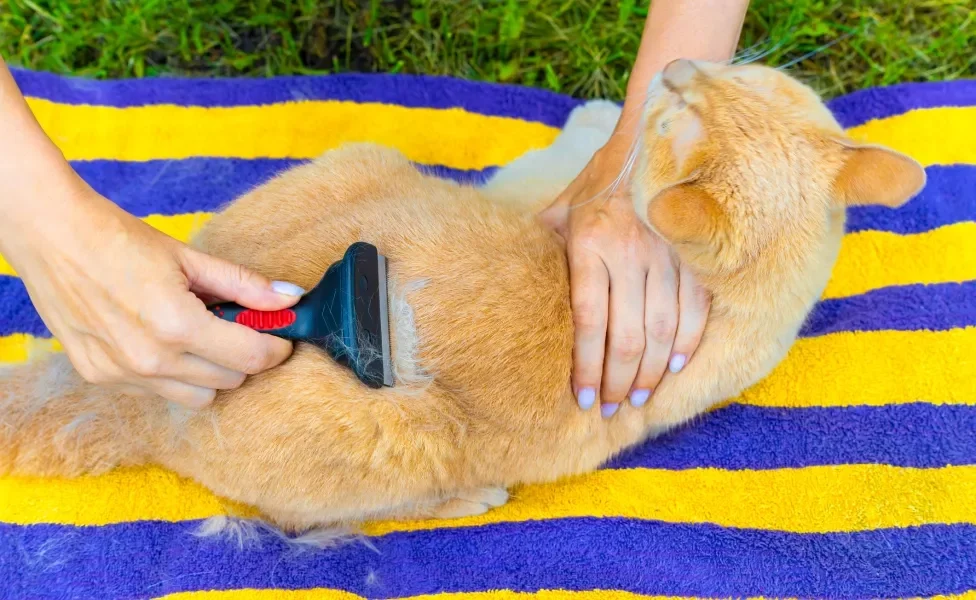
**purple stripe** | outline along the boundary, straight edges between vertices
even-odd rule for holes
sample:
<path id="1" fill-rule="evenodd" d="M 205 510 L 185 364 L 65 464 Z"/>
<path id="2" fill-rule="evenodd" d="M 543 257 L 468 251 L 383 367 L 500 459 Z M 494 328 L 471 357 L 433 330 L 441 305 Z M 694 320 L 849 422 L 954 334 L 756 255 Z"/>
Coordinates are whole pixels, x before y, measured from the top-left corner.
<path id="1" fill-rule="evenodd" d="M 919 233 L 957 222 L 976 220 L 976 165 L 950 165 L 946 166 L 933 166 L 926 168 L 928 179 L 926 186 L 918 196 L 898 209 L 870 206 L 854 207 L 848 210 L 847 230 L 851 232 L 870 230 L 880 230 L 903 234 Z"/>
<path id="2" fill-rule="evenodd" d="M 282 76 L 270 78 L 153 78 L 101 81 L 13 69 L 14 78 L 25 94 L 68 104 L 95 104 L 121 107 L 154 104 L 171 104 L 213 107 L 262 104 L 304 100 L 338 100 L 397 104 L 410 107 L 450 108 L 457 107 L 476 113 L 535 121 L 561 127 L 569 113 L 582 100 L 531 87 L 470 81 L 446 77 L 397 74 L 340 74 L 324 76 Z M 915 109 L 949 106 L 970 106 L 976 104 L 976 79 L 959 81 L 908 83 L 859 91 L 830 100 L 828 105 L 844 127 L 852 127 L 874 119 L 889 117 Z"/>
<path id="3" fill-rule="evenodd" d="M 944 330 L 976 324 L 976 281 L 968 281 L 963 283 L 921 284 L 881 288 L 851 297 L 824 300 L 817 304 L 799 334 L 803 337 L 813 337 L 841 331 L 918 330 Z"/>
<path id="4" fill-rule="evenodd" d="M 396 533 L 373 540 L 377 553 L 358 543 L 320 552 L 291 553 L 272 537 L 258 549 L 242 551 L 231 543 L 193 538 L 186 523 L 141 522 L 86 528 L 50 525 L 19 526 L 0 524 L 0 580 L 8 598 L 147 598 L 184 591 L 253 588 L 299 589 L 317 587 L 341 589 L 370 598 L 399 597 L 433 593 L 505 590 L 532 592 L 544 589 L 586 590 L 603 589 L 658 595 L 703 596 L 824 596 L 836 598 L 928 596 L 963 592 L 976 588 L 976 527 L 969 525 L 937 525 L 834 534 L 800 534 L 618 519 L 585 518 L 488 525 L 483 527 Z"/>
<path id="5" fill-rule="evenodd" d="M 910 403 L 875 407 L 859 406 L 836 408 L 767 408 L 735 404 L 705 415 L 692 426 L 686 426 L 627 451 L 607 464 L 607 468 L 638 468 L 684 469 L 710 467 L 730 470 L 795 468 L 819 465 L 864 464 L 886 464 L 907 467 L 924 468 L 976 464 L 976 407 Z"/>
<path id="6" fill-rule="evenodd" d="M 309 100 L 335 100 L 362 103 L 378 103 L 435 109 L 460 108 L 473 113 L 542 122 L 555 127 L 561 127 L 570 111 L 583 101 L 541 89 L 521 86 L 471 81 L 451 77 L 396 74 L 340 74 L 324 76 L 281 76 L 269 78 L 152 78 L 98 81 L 84 78 L 13 69 L 14 78 L 24 94 L 67 104 L 91 104 L 124 107 L 158 104 L 173 104 L 185 106 L 223 107 Z"/>
<path id="7" fill-rule="evenodd" d="M 188 158 L 179 160 L 156 160 L 140 162 L 129 162 L 110 160 L 74 161 L 72 166 L 96 191 L 112 200 L 128 212 L 141 217 L 151 214 L 171 215 L 201 211 L 212 212 L 220 209 L 241 195 L 261 185 L 277 174 L 308 161 L 291 159 Z M 495 171 L 494 166 L 481 170 L 462 170 L 441 166 L 416 164 L 425 173 L 473 185 L 481 183 Z"/>
<path id="8" fill-rule="evenodd" d="M 905 113 L 911 110 L 955 106 L 976 106 L 976 79 L 961 79 L 953 81 L 906 83 L 857 91 L 828 101 L 829 107 L 843 127 L 847 128 L 859 125 L 874 119 L 885 118 Z"/>
<path id="9" fill-rule="evenodd" d="M 822 301 L 815 308 L 801 332 L 801 337 L 813 337 L 841 331 L 920 330 L 943 330 L 976 325 L 976 280 L 963 283 L 953 283 L 888 287 L 855 296 Z M 49 338 L 49 332 L 34 309 L 21 279 L 0 275 L 0 336 L 22 333 Z"/>
<path id="10" fill-rule="evenodd" d="M 264 183 L 275 174 L 305 162 L 301 160 L 277 159 L 190 158 L 179 160 L 157 160 L 142 162 L 126 162 L 110 160 L 77 161 L 72 164 L 79 174 L 95 189 L 134 215 L 163 214 L 168 215 L 200 211 L 216 211 L 244 193 Z M 895 210 L 877 207 L 856 207 L 849 210 L 848 231 L 881 230 L 904 234 L 924 232 L 947 224 L 976 219 L 976 166 L 968 165 L 928 167 L 928 185 L 921 194 L 903 207 Z M 421 171 L 467 184 L 476 185 L 485 181 L 497 168 L 493 167 L 482 170 L 464 170 L 417 164 Z"/>
<path id="11" fill-rule="evenodd" d="M 39 337 L 51 337 L 51 334 L 34 307 L 32 302 L 22 281 L 18 277 L 0 276 L 0 337 L 18 333 L 24 333 Z"/>
<path id="12" fill-rule="evenodd" d="M 188 158 L 180 160 L 155 160 L 140 162 L 130 162 L 111 160 L 73 161 L 72 165 L 79 175 L 97 191 L 117 204 L 129 213 L 142 217 L 152 214 L 172 215 L 202 211 L 209 212 L 217 211 L 238 197 L 268 181 L 275 175 L 307 161 L 288 159 L 234 159 Z"/>

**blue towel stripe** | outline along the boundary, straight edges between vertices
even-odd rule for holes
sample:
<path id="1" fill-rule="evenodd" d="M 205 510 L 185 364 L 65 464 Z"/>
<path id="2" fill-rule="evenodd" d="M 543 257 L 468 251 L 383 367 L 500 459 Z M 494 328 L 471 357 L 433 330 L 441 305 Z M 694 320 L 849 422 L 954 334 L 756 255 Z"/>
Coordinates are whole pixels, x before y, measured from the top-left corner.
<path id="1" fill-rule="evenodd" d="M 73 161 L 72 166 L 96 191 L 109 198 L 129 213 L 142 217 L 152 214 L 173 215 L 197 212 L 216 212 L 241 195 L 261 185 L 278 173 L 309 161 L 297 159 L 256 159 L 192 157 L 178 160 L 154 160 L 139 162 L 109 160 Z M 482 170 L 465 170 L 436 165 L 417 165 L 420 170 L 429 174 L 475 185 L 483 182 L 495 171 L 494 167 Z"/>
<path id="2" fill-rule="evenodd" d="M 304 162 L 297 159 L 248 159 L 195 157 L 179 160 L 155 160 L 143 162 L 129 162 L 109 160 L 75 161 L 72 165 L 94 189 L 114 201 L 127 211 L 140 217 L 152 214 L 171 215 L 198 211 L 211 212 L 218 210 L 242 194 L 262 184 L 276 174 Z M 903 234 L 922 233 L 942 226 L 972 219 L 976 211 L 976 194 L 967 193 L 976 187 L 976 165 L 951 165 L 927 167 L 928 184 L 920 195 L 899 209 L 869 206 L 850 208 L 847 229 L 851 232 L 877 230 Z M 467 184 L 477 185 L 487 180 L 498 167 L 481 170 L 464 170 L 435 165 L 417 165 L 422 171 Z"/>
<path id="3" fill-rule="evenodd" d="M 327 552 L 294 553 L 270 535 L 258 548 L 243 550 L 230 541 L 197 538 L 190 534 L 193 523 L 136 522 L 92 528 L 51 525 L 0 525 L 0 574 L 8 597 L 40 599 L 141 598 L 191 590 L 258 588 L 297 589 L 319 587 L 341 589 L 373 599 L 462 591 L 566 589 L 571 590 L 609 589 L 656 595 L 714 597 L 745 596 L 858 598 L 920 596 L 955 593 L 976 589 L 976 527 L 969 525 L 937 525 L 831 534 L 805 534 L 724 528 L 707 524 L 678 524 L 610 518 L 574 518 L 389 534 L 372 540 L 375 550 L 356 542 Z"/>
<path id="4" fill-rule="evenodd" d="M 709 413 L 697 420 L 694 427 L 684 427 L 629 450 L 609 462 L 607 468 L 654 468 L 675 470 L 709 467 L 731 470 L 760 470 L 848 464 L 884 464 L 902 467 L 923 468 L 976 464 L 976 407 L 915 402 L 904 404 L 870 406 L 790 408 L 774 408 L 732 404 Z"/>
<path id="5" fill-rule="evenodd" d="M 814 308 L 800 332 L 800 337 L 815 337 L 845 331 L 881 331 L 886 330 L 915 331 L 921 330 L 942 331 L 976 324 L 976 280 L 961 283 L 917 284 L 879 288 L 859 295 L 822 300 Z"/>

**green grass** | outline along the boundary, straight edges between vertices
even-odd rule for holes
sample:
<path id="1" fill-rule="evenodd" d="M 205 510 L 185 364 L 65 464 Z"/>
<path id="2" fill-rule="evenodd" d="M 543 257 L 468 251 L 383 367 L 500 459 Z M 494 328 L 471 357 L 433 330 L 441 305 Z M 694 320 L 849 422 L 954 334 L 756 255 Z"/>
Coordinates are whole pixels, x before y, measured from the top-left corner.
<path id="1" fill-rule="evenodd" d="M 34 69 L 104 78 L 180 75 L 259 76 L 353 71 L 446 74 L 473 79 L 534 85 L 582 97 L 621 98 L 638 43 L 648 0 L 492 0 L 371 0 L 0 0 L 0 52 L 9 62 Z M 833 43 L 789 70 L 830 97 L 865 87 L 905 81 L 943 80 L 976 75 L 976 9 L 970 0 L 752 0 L 740 47 L 775 48 L 764 61 L 777 66 Z"/>

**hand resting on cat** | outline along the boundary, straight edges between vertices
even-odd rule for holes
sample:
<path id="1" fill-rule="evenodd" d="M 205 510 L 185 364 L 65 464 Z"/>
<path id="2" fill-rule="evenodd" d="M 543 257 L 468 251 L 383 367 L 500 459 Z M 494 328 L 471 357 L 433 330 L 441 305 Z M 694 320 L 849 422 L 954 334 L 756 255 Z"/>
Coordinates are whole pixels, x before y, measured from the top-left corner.
<path id="1" fill-rule="evenodd" d="M 62 354 L 8 369 L 0 375 L 0 474 L 76 477 L 125 465 L 157 464 L 197 481 L 219 495 L 251 506 L 287 532 L 378 518 L 456 517 L 481 513 L 507 500 L 507 487 L 553 480 L 593 470 L 623 449 L 687 421 L 760 380 L 783 358 L 827 283 L 841 244 L 847 205 L 900 206 L 924 187 L 925 171 L 912 159 L 887 149 L 851 142 L 813 91 L 783 73 L 768 68 L 675 61 L 651 85 L 633 179 L 634 206 L 643 223 L 666 239 L 712 296 L 711 316 L 695 358 L 681 373 L 668 376 L 643 408 L 624 403 L 611 418 L 579 409 L 570 386 L 574 330 L 565 253 L 560 239 L 534 217 L 579 171 L 612 128 L 617 116 L 606 102 L 579 107 L 552 148 L 529 153 L 479 190 L 422 174 L 396 150 L 365 144 L 345 146 L 282 174 L 234 202 L 211 220 L 193 244 L 213 255 L 245 265 L 270 278 L 311 287 L 352 241 L 369 241 L 389 258 L 390 318 L 396 387 L 371 390 L 315 347 L 301 343 L 283 365 L 247 379 L 239 389 L 220 392 L 212 406 L 195 412 L 85 383 Z"/>

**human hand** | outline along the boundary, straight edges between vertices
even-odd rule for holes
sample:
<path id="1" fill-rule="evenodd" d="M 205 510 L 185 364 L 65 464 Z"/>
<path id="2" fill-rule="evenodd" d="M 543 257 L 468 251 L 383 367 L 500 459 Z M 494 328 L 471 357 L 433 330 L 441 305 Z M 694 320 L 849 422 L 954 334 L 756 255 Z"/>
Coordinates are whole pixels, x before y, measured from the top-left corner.
<path id="1" fill-rule="evenodd" d="M 679 263 L 665 242 L 644 226 L 634 213 L 628 181 L 621 181 L 611 195 L 610 190 L 626 162 L 630 144 L 612 141 L 597 152 L 584 170 L 539 217 L 566 240 L 570 274 L 571 302 L 575 326 L 573 385 L 580 407 L 585 410 L 600 402 L 602 416 L 610 418 L 626 397 L 634 407 L 645 404 L 668 370 L 677 374 L 691 359 L 701 339 L 710 306 L 710 298 L 687 268 Z"/>
<path id="2" fill-rule="evenodd" d="M 241 386 L 247 374 L 255 374 L 280 364 L 292 353 L 292 343 L 213 316 L 197 294 L 264 310 L 283 309 L 296 303 L 303 291 L 292 284 L 273 282 L 242 267 L 199 252 L 127 214 L 75 177 L 75 184 L 43 192 L 74 196 L 56 204 L 66 209 L 57 219 L 34 216 L 17 228 L 3 231 L 3 253 L 22 277 L 35 307 L 55 337 L 60 341 L 75 368 L 88 382 L 118 386 L 132 394 L 154 393 L 170 401 L 197 408 L 210 404 L 218 390 Z"/>

